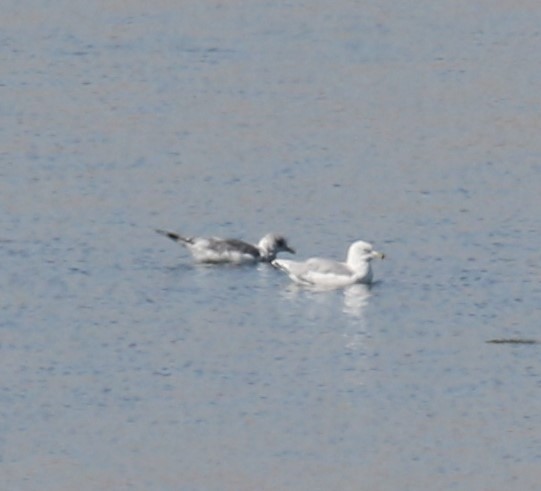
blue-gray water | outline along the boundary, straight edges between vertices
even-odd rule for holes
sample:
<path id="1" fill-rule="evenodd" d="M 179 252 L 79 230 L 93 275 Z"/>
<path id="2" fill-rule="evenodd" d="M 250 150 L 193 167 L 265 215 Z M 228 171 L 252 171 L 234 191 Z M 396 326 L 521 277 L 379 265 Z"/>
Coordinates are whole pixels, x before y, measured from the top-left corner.
<path id="1" fill-rule="evenodd" d="M 541 344 L 487 343 L 492 340 L 541 340 L 541 9 L 535 1 L 282 1 L 19 2 L 7 1 L 1 14 L 0 283 L 0 479 L 5 489 L 21 491 L 113 490 L 162 491 L 381 491 L 408 490 L 537 491 L 541 477 Z M 292 287 L 287 277 L 268 267 L 244 268 L 194 266 L 185 250 L 153 232 L 158 226 L 189 234 L 236 236 L 256 242 L 268 230 L 286 233 L 301 258 L 316 255 L 342 258 L 351 240 L 368 239 L 388 256 L 375 265 L 375 287 L 316 293 Z"/>

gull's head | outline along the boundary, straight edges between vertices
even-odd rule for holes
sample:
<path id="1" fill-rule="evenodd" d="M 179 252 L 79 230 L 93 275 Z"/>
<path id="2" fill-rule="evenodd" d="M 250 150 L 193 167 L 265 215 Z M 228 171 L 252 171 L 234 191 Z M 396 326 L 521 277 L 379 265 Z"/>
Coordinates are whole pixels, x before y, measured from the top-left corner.
<path id="1" fill-rule="evenodd" d="M 269 233 L 262 238 L 258 244 L 258 248 L 263 257 L 268 261 L 274 260 L 278 252 L 287 252 L 295 254 L 295 250 L 288 245 L 287 239 L 283 236 L 279 234 Z"/>
<path id="2" fill-rule="evenodd" d="M 347 257 L 347 263 L 352 264 L 360 262 L 369 262 L 373 259 L 382 259 L 386 256 L 384 254 L 373 249 L 373 247 L 370 243 L 362 241 L 357 241 L 349 246 Z"/>

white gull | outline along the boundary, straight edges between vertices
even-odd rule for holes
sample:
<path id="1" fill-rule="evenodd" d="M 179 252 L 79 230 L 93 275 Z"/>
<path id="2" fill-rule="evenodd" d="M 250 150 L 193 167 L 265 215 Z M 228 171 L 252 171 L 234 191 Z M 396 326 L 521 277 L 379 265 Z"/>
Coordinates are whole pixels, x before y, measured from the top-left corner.
<path id="1" fill-rule="evenodd" d="M 290 260 L 277 259 L 272 261 L 272 265 L 286 273 L 295 282 L 302 285 L 328 287 L 344 287 L 358 283 L 365 284 L 371 284 L 373 277 L 371 260 L 377 258 L 384 259 L 384 254 L 374 250 L 371 244 L 363 241 L 357 241 L 349 246 L 346 262 L 341 262 L 315 257 L 302 262 Z"/>
<path id="2" fill-rule="evenodd" d="M 223 263 L 242 264 L 262 262 L 272 262 L 276 257 L 277 253 L 283 251 L 295 254 L 294 249 L 289 246 L 285 237 L 281 235 L 270 233 L 266 235 L 255 245 L 236 239 L 231 239 L 215 237 L 185 237 L 175 233 L 158 229 L 157 232 L 185 246 L 190 250 L 196 262 L 205 263 Z"/>

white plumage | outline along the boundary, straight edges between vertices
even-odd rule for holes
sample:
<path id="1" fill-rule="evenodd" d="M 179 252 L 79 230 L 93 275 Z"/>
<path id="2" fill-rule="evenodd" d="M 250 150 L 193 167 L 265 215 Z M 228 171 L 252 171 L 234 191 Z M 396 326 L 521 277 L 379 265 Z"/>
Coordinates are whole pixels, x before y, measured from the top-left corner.
<path id="1" fill-rule="evenodd" d="M 373 277 L 371 260 L 377 258 L 384 259 L 384 254 L 374 250 L 371 244 L 363 241 L 357 241 L 350 245 L 345 263 L 327 259 L 315 257 L 302 262 L 290 260 L 274 259 L 272 265 L 286 273 L 294 282 L 305 285 L 328 287 L 343 287 L 358 283 L 365 284 L 371 284 Z"/>

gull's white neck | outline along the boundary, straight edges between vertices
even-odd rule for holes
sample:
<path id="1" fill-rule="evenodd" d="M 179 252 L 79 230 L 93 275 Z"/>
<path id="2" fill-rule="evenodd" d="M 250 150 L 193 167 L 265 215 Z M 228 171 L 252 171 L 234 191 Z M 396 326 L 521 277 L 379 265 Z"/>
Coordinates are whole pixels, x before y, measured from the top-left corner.
<path id="1" fill-rule="evenodd" d="M 357 254 L 348 254 L 347 260 L 347 264 L 350 269 L 355 273 L 355 276 L 364 281 L 371 281 L 373 275 L 371 265 L 371 259 L 363 255 L 361 256 Z"/>
<path id="2" fill-rule="evenodd" d="M 257 245 L 257 249 L 258 249 L 262 259 L 268 262 L 272 261 L 276 257 L 276 253 L 275 249 L 267 237 L 263 237 Z"/>

